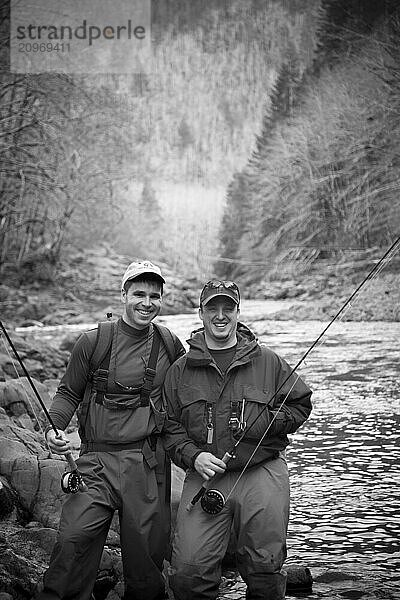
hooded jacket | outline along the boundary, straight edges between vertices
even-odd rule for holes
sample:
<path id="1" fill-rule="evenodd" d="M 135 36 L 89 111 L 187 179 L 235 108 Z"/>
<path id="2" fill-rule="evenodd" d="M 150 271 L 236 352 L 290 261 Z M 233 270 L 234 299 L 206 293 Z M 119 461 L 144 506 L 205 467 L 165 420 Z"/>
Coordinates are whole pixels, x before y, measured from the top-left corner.
<path id="1" fill-rule="evenodd" d="M 181 422 L 194 444 L 177 445 L 173 459 L 182 468 L 192 465 L 200 451 L 208 451 L 221 458 L 225 452 L 231 451 L 244 430 L 244 437 L 235 450 L 235 457 L 228 462 L 227 470 L 239 470 L 244 466 L 268 427 L 268 431 L 248 466 L 259 464 L 275 456 L 289 444 L 287 435 L 295 432 L 307 419 L 311 411 L 311 390 L 296 373 L 290 375 L 292 370 L 286 362 L 268 347 L 259 344 L 254 335 L 245 325 L 238 323 L 236 353 L 225 375 L 219 369 L 207 348 L 203 329 L 195 332 L 188 342 L 190 348 L 188 353 L 176 361 L 168 371 L 164 385 L 164 393 L 170 419 Z M 287 380 L 274 399 L 274 394 L 289 375 Z"/>

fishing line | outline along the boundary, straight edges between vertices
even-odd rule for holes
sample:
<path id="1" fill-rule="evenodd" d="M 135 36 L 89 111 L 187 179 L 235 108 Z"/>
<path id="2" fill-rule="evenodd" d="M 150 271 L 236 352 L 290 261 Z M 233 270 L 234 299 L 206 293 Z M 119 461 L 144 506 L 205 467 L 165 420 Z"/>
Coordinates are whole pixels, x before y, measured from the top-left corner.
<path id="1" fill-rule="evenodd" d="M 300 359 L 277 389 L 268 403 L 262 408 L 260 412 L 244 430 L 232 448 L 224 454 L 222 460 L 227 464 L 229 460 L 235 457 L 235 450 L 248 432 L 256 423 L 278 394 L 293 375 L 297 376 L 295 381 L 283 399 L 265 430 L 261 439 L 257 444 L 249 459 L 239 474 L 237 479 L 233 487 L 228 494 L 228 499 L 243 475 L 255 454 L 271 427 L 277 417 L 278 413 L 284 405 L 299 376 L 296 371 L 312 351 L 320 342 L 327 331 L 341 315 L 341 321 L 345 314 L 350 307 L 352 302 L 367 283 L 372 281 L 392 259 L 400 247 L 400 235 L 361 282 L 341 307 Z M 210 482 L 205 482 L 187 506 L 187 510 L 190 511 L 200 498 L 203 509 L 211 514 L 215 514 L 221 510 L 226 501 L 221 492 L 217 490 L 207 490 L 207 486 Z M 204 494 L 211 492 L 210 503 L 210 511 L 207 510 L 207 503 L 204 499 Z"/>
<path id="2" fill-rule="evenodd" d="M 71 472 L 64 473 L 61 480 L 61 486 L 64 492 L 69 493 L 76 493 L 79 491 L 86 491 L 87 487 L 84 482 L 82 476 L 79 472 L 71 451 L 70 451 L 65 454 L 64 455 L 71 469 Z M 57 429 L 51 417 L 47 408 L 40 395 L 15 346 L 1 320 L 0 321 L 0 327 L 5 337 L 24 373 L 51 427 L 54 431 L 57 438 L 60 438 L 60 433 Z M 38 422 L 39 428 L 42 428 L 31 402 L 28 393 L 27 395 L 27 399 Z M 18 372 L 13 361 L 12 361 L 17 374 L 19 378 Z"/>

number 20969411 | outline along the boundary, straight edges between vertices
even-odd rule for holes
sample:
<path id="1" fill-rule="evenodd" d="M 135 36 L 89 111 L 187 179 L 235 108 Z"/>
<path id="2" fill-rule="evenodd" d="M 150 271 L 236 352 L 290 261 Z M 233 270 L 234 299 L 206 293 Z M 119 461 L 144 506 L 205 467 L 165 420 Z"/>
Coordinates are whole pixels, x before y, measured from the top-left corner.
<path id="1" fill-rule="evenodd" d="M 59 52 L 63 53 L 70 52 L 70 44 L 67 42 L 58 43 L 44 42 L 41 43 L 37 42 L 19 42 L 18 45 L 18 52 L 24 53 L 53 52 Z"/>

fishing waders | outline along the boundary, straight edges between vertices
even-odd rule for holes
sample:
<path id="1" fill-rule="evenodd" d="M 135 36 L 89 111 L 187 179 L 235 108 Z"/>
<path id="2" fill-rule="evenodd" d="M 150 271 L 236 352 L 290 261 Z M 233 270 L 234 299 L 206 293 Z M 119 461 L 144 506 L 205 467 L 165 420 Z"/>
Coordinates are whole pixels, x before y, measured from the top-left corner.
<path id="1" fill-rule="evenodd" d="M 170 575 L 170 585 L 176 600 L 216 600 L 221 576 L 221 564 L 229 544 L 232 528 L 236 539 L 236 559 L 239 572 L 247 586 L 247 600 L 281 600 L 285 599 L 286 573 L 281 570 L 286 556 L 286 536 L 289 514 L 289 482 L 286 460 L 282 456 L 248 470 L 242 476 L 233 493 L 218 514 L 207 514 L 198 503 L 190 512 L 186 507 L 203 480 L 193 469 L 187 473 L 177 517 L 177 524 L 173 544 Z M 214 484 L 226 498 L 238 477 L 238 472 L 228 471 Z"/>

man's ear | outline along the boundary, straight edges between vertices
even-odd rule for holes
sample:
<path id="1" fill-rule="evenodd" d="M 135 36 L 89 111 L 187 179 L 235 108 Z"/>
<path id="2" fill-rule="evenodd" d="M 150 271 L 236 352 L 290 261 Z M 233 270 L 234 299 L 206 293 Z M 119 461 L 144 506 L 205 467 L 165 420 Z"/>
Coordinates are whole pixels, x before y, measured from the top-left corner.
<path id="1" fill-rule="evenodd" d="M 198 314 L 201 321 L 203 321 L 203 313 L 201 305 L 200 308 L 198 310 Z"/>
<path id="2" fill-rule="evenodd" d="M 124 305 L 126 302 L 126 294 L 127 296 L 125 289 L 122 289 L 121 292 L 120 299 L 121 297 L 121 301 Z"/>

